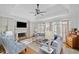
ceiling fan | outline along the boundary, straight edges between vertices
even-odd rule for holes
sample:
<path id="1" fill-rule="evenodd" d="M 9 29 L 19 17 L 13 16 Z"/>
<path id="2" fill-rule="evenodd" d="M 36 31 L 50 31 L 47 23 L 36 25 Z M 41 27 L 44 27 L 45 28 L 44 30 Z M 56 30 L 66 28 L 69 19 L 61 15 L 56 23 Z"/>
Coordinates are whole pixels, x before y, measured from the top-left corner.
<path id="1" fill-rule="evenodd" d="M 34 16 L 40 15 L 43 16 L 43 13 L 46 13 L 46 11 L 40 11 L 39 6 L 39 4 L 35 5 L 38 7 L 35 9 L 35 12 L 32 12 L 30 13 L 34 14 Z"/>

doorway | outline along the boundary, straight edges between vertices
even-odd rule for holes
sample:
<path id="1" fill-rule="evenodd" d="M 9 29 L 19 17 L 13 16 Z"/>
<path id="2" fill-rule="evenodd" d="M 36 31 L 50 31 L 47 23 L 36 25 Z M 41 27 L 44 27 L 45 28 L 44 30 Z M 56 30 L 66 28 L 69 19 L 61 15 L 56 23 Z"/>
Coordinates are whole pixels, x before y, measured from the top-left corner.
<path id="1" fill-rule="evenodd" d="M 69 32 L 71 29 L 71 21 L 67 20 L 63 20 L 65 21 L 53 22 L 52 23 L 52 28 L 51 28 L 53 33 L 57 33 L 59 35 L 63 38 L 63 42 L 66 42 L 66 37 Z"/>

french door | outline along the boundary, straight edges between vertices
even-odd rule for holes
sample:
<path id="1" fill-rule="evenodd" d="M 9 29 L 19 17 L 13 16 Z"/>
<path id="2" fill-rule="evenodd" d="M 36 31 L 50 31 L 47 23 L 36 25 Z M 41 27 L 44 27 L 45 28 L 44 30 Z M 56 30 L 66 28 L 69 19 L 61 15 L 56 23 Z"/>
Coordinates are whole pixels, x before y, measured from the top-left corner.
<path id="1" fill-rule="evenodd" d="M 51 27 L 53 33 L 57 33 L 58 35 L 62 36 L 63 40 L 64 43 L 66 41 L 66 37 L 68 33 L 71 29 L 71 21 L 67 20 L 65 21 L 53 22 L 52 23 L 52 27 L 51 25 L 52 29 Z"/>
<path id="2" fill-rule="evenodd" d="M 45 23 L 41 23 L 35 24 L 35 28 L 34 28 L 36 32 L 43 33 L 45 33 L 45 31 L 50 30 L 52 31 L 52 34 L 56 33 L 62 37 L 63 38 L 63 42 L 67 41 L 66 40 L 66 37 L 68 33 L 71 29 L 71 21 L 67 20 L 64 21 L 54 22 L 49 23 L 51 22 Z"/>

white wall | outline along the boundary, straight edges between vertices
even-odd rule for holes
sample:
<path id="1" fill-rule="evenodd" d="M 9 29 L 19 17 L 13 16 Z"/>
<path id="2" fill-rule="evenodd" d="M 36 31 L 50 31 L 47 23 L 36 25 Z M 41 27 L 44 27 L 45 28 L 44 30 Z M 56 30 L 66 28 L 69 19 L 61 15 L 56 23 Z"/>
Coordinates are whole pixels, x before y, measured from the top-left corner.
<path id="1" fill-rule="evenodd" d="M 16 35 L 19 33 L 25 32 L 28 37 L 29 35 L 29 25 L 27 19 L 23 19 L 18 17 L 19 18 L 14 18 L 4 17 L 0 17 L 0 32 L 3 32 L 7 30 L 9 31 L 13 31 Z M 27 24 L 27 28 L 17 28 L 16 23 L 17 25 L 17 21 L 24 22 L 28 23 Z M 7 28 L 7 29 L 6 30 L 6 28 Z"/>
<path id="2" fill-rule="evenodd" d="M 30 36 L 33 36 L 34 30 L 34 23 L 32 22 L 30 22 Z"/>
<path id="3" fill-rule="evenodd" d="M 1 32 L 3 32 L 7 30 L 6 28 L 7 26 L 7 19 L 9 18 L 4 17 L 0 17 L 1 28 L 0 26 L 1 30 Z"/>
<path id="4" fill-rule="evenodd" d="M 1 18 L 0 20 L 0 34 L 1 32 Z"/>
<path id="5" fill-rule="evenodd" d="M 70 19 L 72 22 L 72 28 L 78 28 L 79 30 L 79 18 L 78 14 L 73 14 L 73 15 Z"/>

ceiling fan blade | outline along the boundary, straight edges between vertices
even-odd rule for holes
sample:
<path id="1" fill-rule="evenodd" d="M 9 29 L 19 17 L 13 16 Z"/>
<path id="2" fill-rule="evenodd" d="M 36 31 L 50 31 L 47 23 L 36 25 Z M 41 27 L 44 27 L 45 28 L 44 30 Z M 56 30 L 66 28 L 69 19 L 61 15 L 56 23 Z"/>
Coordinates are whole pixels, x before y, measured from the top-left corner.
<path id="1" fill-rule="evenodd" d="M 46 13 L 46 11 L 42 11 L 39 13 Z"/>
<path id="2" fill-rule="evenodd" d="M 42 16 L 44 16 L 44 14 L 39 14 Z"/>
<path id="3" fill-rule="evenodd" d="M 28 13 L 34 14 L 36 12 L 30 12 Z"/>

